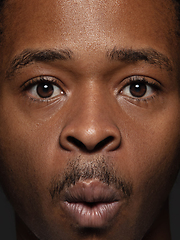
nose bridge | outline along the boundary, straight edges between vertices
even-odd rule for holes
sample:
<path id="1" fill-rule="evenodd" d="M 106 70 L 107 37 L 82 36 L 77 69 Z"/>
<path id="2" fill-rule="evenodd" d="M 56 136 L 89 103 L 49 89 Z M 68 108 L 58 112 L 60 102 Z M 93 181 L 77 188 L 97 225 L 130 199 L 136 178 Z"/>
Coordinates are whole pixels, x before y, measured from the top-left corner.
<path id="1" fill-rule="evenodd" d="M 93 80 L 89 80 L 84 82 L 79 89 L 78 93 L 73 100 L 72 108 L 73 116 L 71 119 L 72 123 L 78 126 L 81 123 L 87 131 L 91 132 L 90 131 L 101 123 L 101 125 L 106 121 L 109 119 L 110 111 L 110 102 L 107 96 L 106 89 L 103 84 L 99 84 L 98 81 Z"/>
<path id="2" fill-rule="evenodd" d="M 101 89 L 97 86 L 98 87 L 92 86 L 94 87 L 91 86 L 90 90 L 84 91 L 83 98 L 80 104 L 79 105 L 81 104 L 79 115 L 82 120 L 86 122 L 86 126 L 90 128 L 92 128 L 99 124 L 102 123 L 108 119 L 109 111 L 108 106 L 109 108 L 109 102 L 107 101 L 107 97 L 105 98 L 103 89 Z M 101 120 L 105 119 L 104 120 L 104 121 Z"/>
<path id="3" fill-rule="evenodd" d="M 116 148 L 119 144 L 120 140 L 120 134 L 119 130 L 115 125 L 112 118 L 111 109 L 110 103 L 106 94 L 106 91 L 101 88 L 97 85 L 90 84 L 84 87 L 79 93 L 81 96 L 76 95 L 76 101 L 74 100 L 72 105 L 73 109 L 71 113 L 71 118 L 66 125 L 61 134 L 60 139 L 61 146 L 69 150 L 80 148 L 87 151 L 92 151 L 104 148 L 111 150 Z"/>

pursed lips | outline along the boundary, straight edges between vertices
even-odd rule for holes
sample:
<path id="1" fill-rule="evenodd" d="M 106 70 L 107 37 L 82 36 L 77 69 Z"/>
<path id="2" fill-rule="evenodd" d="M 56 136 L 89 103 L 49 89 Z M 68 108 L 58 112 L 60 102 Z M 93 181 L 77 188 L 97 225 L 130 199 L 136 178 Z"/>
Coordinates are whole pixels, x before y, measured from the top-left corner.
<path id="1" fill-rule="evenodd" d="M 108 185 L 97 180 L 90 180 L 86 181 L 79 181 L 74 185 L 64 189 L 63 198 L 64 200 L 60 203 L 65 212 L 81 227 L 90 227 L 99 228 L 106 227 L 117 214 L 119 211 L 120 207 L 124 201 L 125 197 L 123 192 L 120 189 L 119 191 L 112 186 Z"/>

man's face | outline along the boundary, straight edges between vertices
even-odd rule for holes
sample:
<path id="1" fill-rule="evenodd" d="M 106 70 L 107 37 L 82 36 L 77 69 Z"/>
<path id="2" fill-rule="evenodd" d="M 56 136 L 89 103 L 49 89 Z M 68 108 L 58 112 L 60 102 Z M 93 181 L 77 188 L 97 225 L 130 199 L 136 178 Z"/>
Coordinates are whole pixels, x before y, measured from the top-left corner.
<path id="1" fill-rule="evenodd" d="M 179 162 L 180 133 L 179 57 L 178 39 L 175 34 L 177 24 L 171 1 L 131 0 L 92 1 L 66 0 L 9 0 L 5 13 L 3 43 L 1 51 L 0 114 L 0 168 L 1 182 L 19 217 L 38 238 L 45 240 L 105 239 L 138 240 L 142 239 L 157 217 L 167 198 L 177 173 Z"/>

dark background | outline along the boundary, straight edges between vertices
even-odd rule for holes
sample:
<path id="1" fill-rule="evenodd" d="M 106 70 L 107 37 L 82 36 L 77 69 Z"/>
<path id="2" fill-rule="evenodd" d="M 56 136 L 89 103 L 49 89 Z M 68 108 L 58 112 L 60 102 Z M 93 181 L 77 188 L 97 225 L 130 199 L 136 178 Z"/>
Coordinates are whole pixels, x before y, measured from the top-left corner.
<path id="1" fill-rule="evenodd" d="M 14 214 L 12 208 L 10 204 L 2 191 L 1 187 L 0 190 L 0 240 L 15 240 L 15 233 Z M 180 175 L 179 173 L 177 180 L 174 185 L 174 186 L 170 195 L 170 218 L 171 224 L 172 240 L 180 240 Z"/>

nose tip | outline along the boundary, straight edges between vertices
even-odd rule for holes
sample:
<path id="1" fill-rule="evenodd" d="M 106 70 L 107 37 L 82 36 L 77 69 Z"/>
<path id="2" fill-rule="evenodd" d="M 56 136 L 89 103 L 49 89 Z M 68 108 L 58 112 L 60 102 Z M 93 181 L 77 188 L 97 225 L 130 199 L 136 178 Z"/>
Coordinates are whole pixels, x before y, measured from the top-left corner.
<path id="1" fill-rule="evenodd" d="M 77 150 L 89 152 L 102 150 L 111 151 L 112 151 L 118 148 L 120 144 L 121 140 L 121 138 L 119 130 L 116 126 L 110 124 L 106 124 L 106 126 L 102 123 L 103 124 L 99 124 L 96 127 L 92 126 L 88 128 L 84 126 L 83 125 L 83 124 L 76 125 L 70 124 L 65 127 L 62 132 L 60 136 L 60 143 L 61 147 L 69 151 Z"/>

